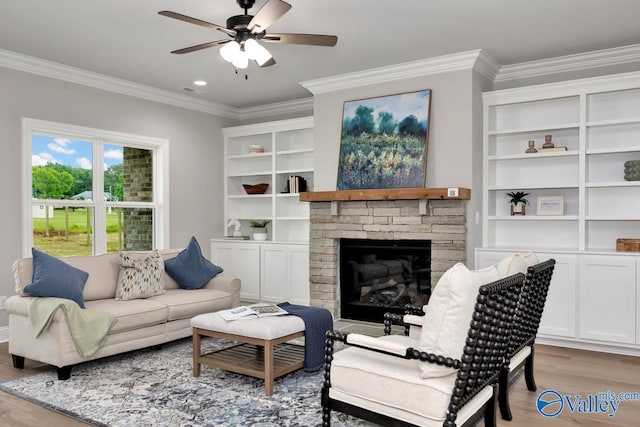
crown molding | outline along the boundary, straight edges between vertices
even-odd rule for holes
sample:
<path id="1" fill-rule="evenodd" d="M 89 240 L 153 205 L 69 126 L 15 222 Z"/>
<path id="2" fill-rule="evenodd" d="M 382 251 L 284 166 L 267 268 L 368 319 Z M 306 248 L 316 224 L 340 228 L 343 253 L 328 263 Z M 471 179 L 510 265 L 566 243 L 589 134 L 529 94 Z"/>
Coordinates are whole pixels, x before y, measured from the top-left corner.
<path id="1" fill-rule="evenodd" d="M 289 101 L 267 104 L 257 106 L 242 108 L 238 109 L 238 120 L 244 120 L 273 116 L 283 114 L 303 112 L 313 115 L 313 98 L 311 97 Z"/>
<path id="2" fill-rule="evenodd" d="M 640 44 L 631 45 L 576 54 L 541 60 L 502 66 L 499 71 L 494 81 L 496 83 L 519 79 L 523 79 L 552 74 L 589 69 L 597 67 L 617 65 L 633 62 L 640 61 Z"/>
<path id="3" fill-rule="evenodd" d="M 89 71 L 38 58 L 0 49 L 0 66 L 38 75 L 57 79 L 95 88 L 185 108 L 231 118 L 237 118 L 238 114 L 237 110 L 228 106 L 200 100 L 168 91 Z"/>
<path id="4" fill-rule="evenodd" d="M 488 54 L 481 55 L 481 50 L 473 50 L 465 52 L 398 64 L 323 78 L 301 82 L 300 84 L 307 89 L 314 95 L 357 87 L 384 83 L 386 82 L 441 73 L 475 68 L 478 60 L 482 55 L 481 64 L 481 72 L 491 74 L 490 70 L 494 68 L 497 73 L 498 65 Z"/>

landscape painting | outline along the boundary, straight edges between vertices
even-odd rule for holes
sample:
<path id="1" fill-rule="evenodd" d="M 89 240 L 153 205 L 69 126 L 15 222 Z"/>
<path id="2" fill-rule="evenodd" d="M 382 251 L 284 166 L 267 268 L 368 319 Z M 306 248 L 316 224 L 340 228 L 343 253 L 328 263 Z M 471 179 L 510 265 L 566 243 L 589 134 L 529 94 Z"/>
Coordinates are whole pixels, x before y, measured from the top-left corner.
<path id="1" fill-rule="evenodd" d="M 337 185 L 338 190 L 425 187 L 429 125 L 431 90 L 420 91 L 344 102 Z"/>

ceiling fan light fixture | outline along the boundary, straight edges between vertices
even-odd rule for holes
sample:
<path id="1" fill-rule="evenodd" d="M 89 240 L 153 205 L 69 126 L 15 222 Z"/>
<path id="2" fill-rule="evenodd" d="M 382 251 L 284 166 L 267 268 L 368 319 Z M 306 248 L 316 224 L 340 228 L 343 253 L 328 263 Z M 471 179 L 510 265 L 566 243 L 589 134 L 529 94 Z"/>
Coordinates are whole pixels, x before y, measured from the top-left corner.
<path id="1" fill-rule="evenodd" d="M 223 59 L 227 62 L 233 62 L 236 57 L 237 53 L 240 52 L 240 44 L 235 41 L 231 41 L 223 45 L 219 52 Z"/>
<path id="2" fill-rule="evenodd" d="M 261 45 L 254 39 L 247 39 L 244 44 L 245 50 L 247 54 L 249 59 L 254 60 L 258 63 L 259 67 L 263 65 L 273 57 L 268 50 Z"/>
<path id="3" fill-rule="evenodd" d="M 241 69 L 245 69 L 248 67 L 248 63 L 249 59 L 247 54 L 244 50 L 241 50 L 237 51 L 232 61 L 232 63 L 236 68 Z"/>

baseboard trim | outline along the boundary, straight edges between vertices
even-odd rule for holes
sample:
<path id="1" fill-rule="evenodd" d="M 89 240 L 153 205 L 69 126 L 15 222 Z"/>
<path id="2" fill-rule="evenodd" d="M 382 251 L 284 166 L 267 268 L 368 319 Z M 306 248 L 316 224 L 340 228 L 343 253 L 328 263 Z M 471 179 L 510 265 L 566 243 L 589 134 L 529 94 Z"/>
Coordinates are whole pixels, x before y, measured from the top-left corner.
<path id="1" fill-rule="evenodd" d="M 566 338 L 560 338 L 542 337 L 538 336 L 535 342 L 538 344 L 569 348 L 583 350 L 593 351 L 640 357 L 640 347 L 629 345 L 628 347 L 623 344 L 618 345 L 611 343 L 604 343 L 581 340 L 574 340 Z"/>
<path id="2" fill-rule="evenodd" d="M 8 342 L 9 338 L 9 330 L 8 326 L 3 326 L 5 327 L 0 327 L 0 343 L 3 343 Z"/>

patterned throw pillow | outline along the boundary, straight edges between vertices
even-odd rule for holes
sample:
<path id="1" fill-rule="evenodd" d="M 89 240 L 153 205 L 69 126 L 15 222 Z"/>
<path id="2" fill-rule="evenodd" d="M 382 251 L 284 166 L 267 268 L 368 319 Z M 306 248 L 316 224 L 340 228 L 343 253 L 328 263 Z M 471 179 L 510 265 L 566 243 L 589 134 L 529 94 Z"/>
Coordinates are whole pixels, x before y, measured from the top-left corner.
<path id="1" fill-rule="evenodd" d="M 155 250 L 146 255 L 143 259 L 131 254 L 119 253 L 120 269 L 115 299 L 118 300 L 127 300 L 139 298 L 145 298 L 165 293 L 164 280 L 164 263 L 159 253 Z"/>

